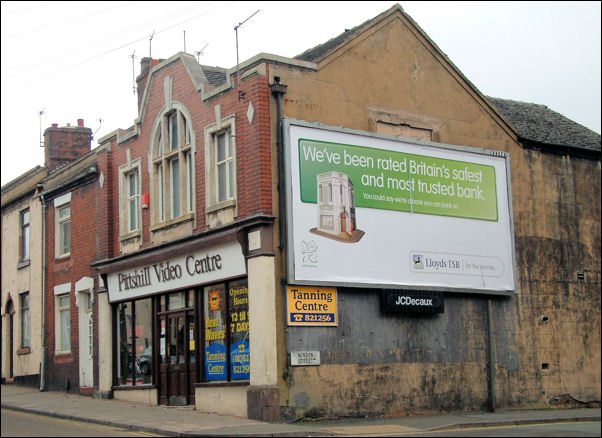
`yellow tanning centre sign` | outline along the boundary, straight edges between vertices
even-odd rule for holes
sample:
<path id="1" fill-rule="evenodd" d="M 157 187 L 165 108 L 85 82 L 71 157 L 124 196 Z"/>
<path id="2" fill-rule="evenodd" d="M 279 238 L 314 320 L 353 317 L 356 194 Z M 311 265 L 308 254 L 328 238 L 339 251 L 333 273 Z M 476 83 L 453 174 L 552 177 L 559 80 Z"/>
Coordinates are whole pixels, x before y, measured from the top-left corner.
<path id="1" fill-rule="evenodd" d="M 338 326 L 337 300 L 337 292 L 336 288 L 326 288 L 295 286 L 287 286 L 287 302 L 288 306 L 287 315 L 287 322 L 289 326 Z"/>

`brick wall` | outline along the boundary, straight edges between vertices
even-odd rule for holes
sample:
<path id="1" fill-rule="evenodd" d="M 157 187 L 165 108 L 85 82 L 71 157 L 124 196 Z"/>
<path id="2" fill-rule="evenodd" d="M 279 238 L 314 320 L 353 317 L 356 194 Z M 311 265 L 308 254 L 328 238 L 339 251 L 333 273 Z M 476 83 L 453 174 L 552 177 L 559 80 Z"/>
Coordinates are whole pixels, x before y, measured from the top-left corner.
<path id="1" fill-rule="evenodd" d="M 95 179 L 71 191 L 71 246 L 69 258 L 55 259 L 55 209 L 52 199 L 48 201 L 46 217 L 46 296 L 45 317 L 46 367 L 45 381 L 48 389 L 75 392 L 79 392 L 79 309 L 76 305 L 75 283 L 84 277 L 90 277 L 95 278 L 95 272 L 89 267 L 96 257 L 96 202 L 98 195 L 96 187 L 98 183 Z M 70 335 L 71 349 L 70 353 L 57 355 L 56 348 L 55 303 L 54 286 L 69 283 L 71 287 L 70 297 L 71 301 L 71 328 Z M 96 317 L 94 323 L 95 330 L 98 325 Z M 98 357 L 98 352 L 94 351 L 94 357 Z M 56 196 L 64 194 L 59 192 Z"/>

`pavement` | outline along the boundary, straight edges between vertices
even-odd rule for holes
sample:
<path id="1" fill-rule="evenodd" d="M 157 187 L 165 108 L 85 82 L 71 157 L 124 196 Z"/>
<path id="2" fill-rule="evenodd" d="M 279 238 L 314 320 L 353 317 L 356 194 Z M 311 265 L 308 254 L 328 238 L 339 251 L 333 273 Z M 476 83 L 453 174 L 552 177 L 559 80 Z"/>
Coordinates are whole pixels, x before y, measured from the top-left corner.
<path id="1" fill-rule="evenodd" d="M 600 421 L 600 408 L 547 409 L 541 410 L 499 410 L 495 412 L 475 412 L 389 418 L 325 420 L 288 423 L 268 423 L 245 418 L 198 411 L 191 407 L 155 407 L 118 400 L 97 399 L 89 396 L 50 391 L 41 392 L 37 389 L 11 384 L 1 384 L 1 408 L 15 410 L 35 414 L 99 424 L 166 436 L 289 436 L 293 437 L 310 436 L 392 436 L 462 428 L 562 422 L 589 421 Z"/>

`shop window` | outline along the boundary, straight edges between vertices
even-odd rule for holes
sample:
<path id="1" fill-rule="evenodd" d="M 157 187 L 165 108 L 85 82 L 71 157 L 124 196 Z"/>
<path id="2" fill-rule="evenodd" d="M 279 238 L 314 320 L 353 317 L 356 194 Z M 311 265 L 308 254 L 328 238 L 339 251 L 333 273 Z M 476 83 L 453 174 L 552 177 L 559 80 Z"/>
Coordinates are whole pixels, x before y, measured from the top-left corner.
<path id="1" fill-rule="evenodd" d="M 56 325 L 55 332 L 56 352 L 60 354 L 71 352 L 71 322 L 70 293 L 65 294 L 56 295 Z"/>
<path id="2" fill-rule="evenodd" d="M 30 209 L 25 209 L 27 210 L 22 211 L 20 215 L 20 261 L 28 261 L 30 257 Z"/>
<path id="3" fill-rule="evenodd" d="M 117 385 L 139 385 L 152 383 L 152 339 L 152 300 L 150 298 L 131 302 L 120 303 L 116 306 L 117 354 Z"/>
<path id="4" fill-rule="evenodd" d="M 246 280 L 226 284 L 222 283 L 204 288 L 203 296 L 205 321 L 204 326 L 205 381 L 248 380 L 250 376 L 249 323 L 248 314 L 248 289 Z"/>
<path id="5" fill-rule="evenodd" d="M 20 295 L 21 331 L 21 348 L 30 348 L 30 300 L 29 293 L 27 292 Z"/>
<path id="6" fill-rule="evenodd" d="M 164 223 L 169 226 L 175 221 L 187 219 L 193 211 L 194 168 L 192 160 L 194 147 L 193 142 L 194 136 L 191 132 L 191 125 L 183 111 L 176 108 L 160 116 L 156 126 L 152 142 L 152 186 L 154 195 L 152 216 L 153 224 L 159 227 Z"/>

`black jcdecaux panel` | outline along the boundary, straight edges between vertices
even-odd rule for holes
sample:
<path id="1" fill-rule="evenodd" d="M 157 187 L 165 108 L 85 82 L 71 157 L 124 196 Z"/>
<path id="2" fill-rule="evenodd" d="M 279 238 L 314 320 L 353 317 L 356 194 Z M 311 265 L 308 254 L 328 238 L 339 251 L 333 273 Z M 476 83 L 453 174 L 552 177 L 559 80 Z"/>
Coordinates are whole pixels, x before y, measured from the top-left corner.
<path id="1" fill-rule="evenodd" d="M 433 291 L 409 291 L 385 289 L 383 292 L 381 306 L 383 313 L 416 313 L 421 314 L 444 313 L 444 297 L 443 292 Z"/>

